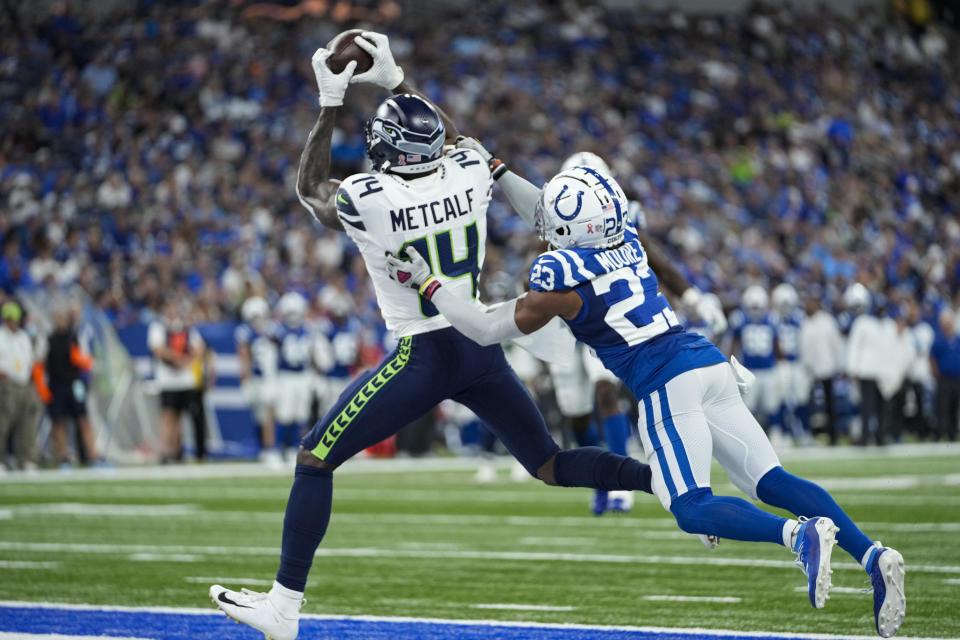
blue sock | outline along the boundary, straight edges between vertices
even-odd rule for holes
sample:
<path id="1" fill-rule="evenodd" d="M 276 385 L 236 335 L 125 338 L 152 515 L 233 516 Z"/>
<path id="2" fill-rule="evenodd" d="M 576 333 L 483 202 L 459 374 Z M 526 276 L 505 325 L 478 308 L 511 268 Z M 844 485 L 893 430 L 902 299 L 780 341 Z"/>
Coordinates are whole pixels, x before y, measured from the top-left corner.
<path id="1" fill-rule="evenodd" d="M 584 487 L 607 491 L 622 490 L 639 490 L 652 494 L 651 483 L 652 472 L 649 466 L 632 458 L 618 455 L 599 447 L 582 447 L 563 451 L 556 454 L 554 466 L 554 476 L 559 486 L 572 487 Z"/>
<path id="2" fill-rule="evenodd" d="M 282 540 L 281 560 L 276 579 L 282 586 L 300 592 L 305 591 L 306 582 L 315 552 L 326 531 L 330 516 L 332 501 L 332 470 L 313 467 L 305 465 L 297 465 L 285 513 Z"/>
<path id="3" fill-rule="evenodd" d="M 595 425 L 591 423 L 587 430 L 581 433 L 574 433 L 574 437 L 579 447 L 593 447 L 598 446 L 599 442 L 598 431 Z"/>
<path id="4" fill-rule="evenodd" d="M 603 423 L 604 436 L 608 447 L 610 451 L 616 454 L 626 456 L 627 452 L 627 443 L 630 433 L 630 424 L 626 414 L 621 413 L 607 418 Z"/>
<path id="5" fill-rule="evenodd" d="M 733 540 L 760 542 L 770 542 L 782 545 L 783 529 L 786 519 L 764 511 L 742 499 L 734 497 L 713 495 L 711 488 L 697 488 L 673 499 L 670 510 L 674 515 L 680 528 L 689 533 L 713 535 Z"/>
<path id="6" fill-rule="evenodd" d="M 766 473 L 760 480 L 757 486 L 757 495 L 765 503 L 790 511 L 796 515 L 808 517 L 823 516 L 829 517 L 839 529 L 837 536 L 838 544 L 854 558 L 859 564 L 872 542 L 854 523 L 830 495 L 820 486 L 786 472 L 782 467 L 778 466 Z"/>

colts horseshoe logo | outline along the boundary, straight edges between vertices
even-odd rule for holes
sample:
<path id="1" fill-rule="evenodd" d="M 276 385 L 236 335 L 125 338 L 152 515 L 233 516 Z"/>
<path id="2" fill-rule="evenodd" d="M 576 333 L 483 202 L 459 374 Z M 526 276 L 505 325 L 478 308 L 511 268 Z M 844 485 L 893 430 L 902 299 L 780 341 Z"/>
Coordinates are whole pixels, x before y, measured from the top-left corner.
<path id="1" fill-rule="evenodd" d="M 558 204 L 563 197 L 568 188 L 569 185 L 564 185 L 561 191 L 555 200 L 554 207 L 555 212 L 559 218 L 565 221 L 573 220 L 580 212 L 582 205 L 582 199 L 584 195 L 584 191 L 578 191 L 577 196 L 577 205 L 575 210 L 571 214 L 567 215 L 563 214 L 559 209 Z"/>

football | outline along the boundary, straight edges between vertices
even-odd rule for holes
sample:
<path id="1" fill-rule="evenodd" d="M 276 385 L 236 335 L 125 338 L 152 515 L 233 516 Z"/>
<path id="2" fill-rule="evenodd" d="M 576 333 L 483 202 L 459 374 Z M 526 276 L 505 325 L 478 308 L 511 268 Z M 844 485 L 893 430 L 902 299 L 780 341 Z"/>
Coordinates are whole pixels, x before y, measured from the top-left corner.
<path id="1" fill-rule="evenodd" d="M 327 48 L 333 50 L 332 54 L 327 60 L 328 67 L 336 73 L 341 73 L 351 60 L 358 62 L 354 74 L 362 73 L 370 69 L 373 63 L 373 58 L 353 41 L 363 32 L 359 29 L 353 29 L 341 33 L 328 43 Z"/>

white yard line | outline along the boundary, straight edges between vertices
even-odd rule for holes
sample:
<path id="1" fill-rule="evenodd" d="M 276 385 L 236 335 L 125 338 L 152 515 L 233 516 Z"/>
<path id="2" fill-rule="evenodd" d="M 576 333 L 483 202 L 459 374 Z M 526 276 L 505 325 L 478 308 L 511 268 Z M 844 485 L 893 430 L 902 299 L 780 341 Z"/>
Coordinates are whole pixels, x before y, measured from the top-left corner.
<path id="1" fill-rule="evenodd" d="M 3 484 L 49 483 L 62 484 L 69 482 L 149 480 L 192 479 L 244 477 L 292 476 L 293 464 L 289 468 L 275 469 L 259 463 L 247 461 L 215 463 L 202 465 L 164 466 L 147 465 L 102 469 L 74 469 L 68 475 L 57 469 L 42 470 L 34 474 L 9 473 L 4 478 Z M 782 460 L 887 460 L 922 457 L 943 457 L 960 455 L 960 444 L 956 443 L 892 445 L 885 447 L 825 447 L 793 448 L 777 453 Z M 337 471 L 337 475 L 352 474 L 415 472 L 474 472 L 481 462 L 476 458 L 438 458 L 407 459 L 362 459 L 352 460 Z M 515 464 L 512 458 L 504 456 L 496 459 L 494 464 L 501 469 L 511 468 Z"/>
<path id="2" fill-rule="evenodd" d="M 14 515 L 68 515 L 101 517 L 105 516 L 122 517 L 150 517 L 193 516 L 201 509 L 195 504 L 161 504 L 157 505 L 143 504 L 116 504 L 60 502 L 58 503 L 34 503 L 19 505 L 12 508 Z"/>
<path id="3" fill-rule="evenodd" d="M 577 545 L 591 545 L 596 543 L 598 539 L 591 537 L 544 537 L 528 536 L 517 539 L 519 544 L 535 546 L 554 546 Z"/>
<path id="4" fill-rule="evenodd" d="M 199 562 L 205 559 L 203 555 L 176 553 L 134 553 L 129 556 L 130 561 L 141 562 L 168 562 L 191 563 Z"/>
<path id="5" fill-rule="evenodd" d="M 942 581 L 946 584 L 951 585 L 960 585 L 960 578 L 947 578 Z"/>
<path id="6" fill-rule="evenodd" d="M 495 603 L 490 604 L 475 604 L 469 605 L 470 608 L 479 609 L 506 610 L 526 611 L 557 612 L 567 612 L 576 610 L 578 607 L 570 606 L 538 605 L 532 604 Z"/>
<path id="7" fill-rule="evenodd" d="M 504 621 L 484 619 L 478 620 L 377 616 L 367 615 L 301 614 L 301 619 L 314 620 L 347 620 L 377 622 L 431 624 L 465 626 L 582 630 L 595 631 L 630 631 L 635 632 L 703 635 L 710 636 L 748 638 L 801 638 L 811 640 L 875 640 L 876 635 L 849 635 L 796 633 L 776 631 L 744 631 L 724 629 L 712 629 L 673 627 L 651 627 L 620 625 L 595 625 L 581 624 Z M 143 613 L 168 613 L 188 615 L 204 615 L 221 616 L 221 612 L 212 608 L 134 607 L 107 605 L 72 604 L 14 601 L 0 601 L 0 607 L 56 609 L 78 611 L 105 611 Z M 899 636 L 897 640 L 938 640 L 942 639 Z"/>
<path id="8" fill-rule="evenodd" d="M 54 569 L 59 567 L 59 563 L 50 561 L 28 561 L 6 560 L 0 560 L 0 568 L 7 569 L 36 569 L 40 570 L 45 569 Z"/>
<path id="9" fill-rule="evenodd" d="M 318 557 L 395 558 L 524 561 L 635 564 L 711 565 L 720 566 L 781 568 L 796 570 L 793 560 L 734 558 L 703 555 L 695 556 L 677 556 L 499 551 L 433 549 L 427 550 L 405 549 L 387 549 L 371 547 L 350 548 L 322 547 L 315 552 Z M 279 549 L 275 547 L 221 546 L 182 546 L 132 545 L 11 541 L 0 541 L 0 550 L 53 553 L 136 554 L 141 557 L 222 555 L 239 556 L 279 556 Z M 960 566 L 948 565 L 919 565 L 909 564 L 908 569 L 914 572 L 960 574 Z M 835 569 L 862 571 L 862 566 L 851 561 L 832 564 Z"/>
<path id="10" fill-rule="evenodd" d="M 185 582 L 197 584 L 209 584 L 218 583 L 235 584 L 259 586 L 272 586 L 274 581 L 265 579 L 228 577 L 208 577 L 193 576 L 185 578 Z"/>
<path id="11" fill-rule="evenodd" d="M 646 595 L 641 598 L 648 601 L 692 602 L 723 603 L 738 603 L 742 602 L 742 597 L 724 596 L 696 596 L 674 595 Z"/>

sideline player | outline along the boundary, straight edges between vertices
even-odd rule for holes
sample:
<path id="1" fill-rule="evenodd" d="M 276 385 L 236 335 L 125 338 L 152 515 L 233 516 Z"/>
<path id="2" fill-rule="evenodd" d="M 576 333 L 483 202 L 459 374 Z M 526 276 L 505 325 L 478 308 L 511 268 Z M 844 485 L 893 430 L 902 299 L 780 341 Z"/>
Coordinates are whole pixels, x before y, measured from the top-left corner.
<path id="1" fill-rule="evenodd" d="M 771 296 L 772 305 L 776 315 L 776 331 L 778 350 L 781 358 L 776 367 L 776 375 L 779 392 L 780 405 L 776 422 L 783 425 L 785 431 L 791 435 L 797 444 L 809 444 L 813 441 L 809 429 L 809 417 L 808 404 L 812 383 L 801 361 L 800 344 L 800 336 L 805 317 L 797 292 L 791 284 L 785 282 L 774 287 Z"/>
<path id="2" fill-rule="evenodd" d="M 266 462 L 277 462 L 278 458 L 275 448 L 274 397 L 273 393 L 277 366 L 277 349 L 272 337 L 269 307 L 265 299 L 259 296 L 253 296 L 244 301 L 241 307 L 241 315 L 243 322 L 235 329 L 235 338 L 240 369 L 241 390 L 250 407 L 260 431 L 260 460 Z"/>
<path id="3" fill-rule="evenodd" d="M 355 61 L 337 75 L 326 66 L 329 50 L 319 49 L 312 60 L 320 91 L 320 114 L 302 154 L 297 194 L 313 215 L 325 225 L 345 230 L 361 251 L 387 325 L 400 339 L 396 349 L 376 368 L 359 376 L 302 441 L 285 515 L 279 572 L 270 593 L 238 592 L 213 584 L 208 593 L 222 611 L 278 640 L 293 640 L 298 632 L 299 611 L 312 561 L 330 520 L 333 470 L 359 451 L 386 438 L 448 398 L 460 402 L 476 413 L 530 474 L 549 484 L 599 489 L 651 491 L 649 465 L 592 446 L 562 451 L 552 439 L 529 393 L 509 366 L 499 345 L 481 347 L 454 329 L 429 301 L 430 292 L 419 293 L 392 281 L 386 273 L 387 255 L 412 246 L 429 259 L 439 277 L 435 282 L 463 282 L 463 301 L 474 299 L 486 241 L 486 210 L 494 182 L 486 164 L 475 152 L 462 149 L 443 154 L 444 139 L 456 140 L 457 131 L 447 118 L 423 98 L 412 94 L 390 52 L 386 35 L 367 32 L 353 41 L 374 57 L 371 70 L 351 79 Z M 367 125 L 367 150 L 374 172 L 352 175 L 339 184 L 328 179 L 334 119 L 350 81 L 372 82 L 397 94 L 383 101 Z"/>
<path id="4" fill-rule="evenodd" d="M 831 584 L 830 555 L 836 541 L 866 569 L 873 584 L 876 628 L 881 637 L 891 637 L 899 628 L 905 612 L 903 557 L 895 550 L 870 541 L 822 487 L 785 472 L 764 433 L 741 399 L 734 370 L 713 343 L 682 328 L 648 264 L 644 248 L 625 216 L 627 201 L 616 181 L 589 168 L 577 167 L 558 174 L 541 190 L 528 183 L 510 201 L 527 201 L 529 208 L 518 211 L 526 219 L 533 219 L 541 238 L 554 248 L 538 256 L 530 271 L 531 293 L 490 308 L 458 294 L 458 286 L 439 280 L 414 246 L 404 250 L 409 262 L 391 255 L 386 264 L 391 277 L 419 290 L 459 331 L 485 346 L 531 333 L 559 315 L 579 339 L 594 348 L 604 364 L 621 378 L 639 398 L 640 434 L 653 471 L 653 490 L 684 531 L 740 540 L 779 543 L 794 551 L 808 579 L 808 596 L 815 609 L 824 607 Z M 723 466 L 734 484 L 752 498 L 795 513 L 799 520 L 778 517 L 740 498 L 713 495 L 710 485 L 711 456 Z M 503 187 L 517 189 L 516 181 Z"/>
<path id="5" fill-rule="evenodd" d="M 288 448 L 296 445 L 308 421 L 313 394 L 313 362 L 317 343 L 305 323 L 308 304 L 305 298 L 297 292 L 287 292 L 279 299 L 277 307 L 280 317 L 274 336 L 277 345 L 278 361 L 275 389 L 276 446 L 282 457 Z"/>
<path id="6" fill-rule="evenodd" d="M 744 291 L 741 300 L 741 308 L 731 314 L 731 331 L 735 340 L 731 351 L 740 353 L 741 361 L 756 377 L 755 382 L 745 395 L 746 405 L 754 415 L 759 414 L 761 424 L 767 429 L 774 426 L 780 402 L 776 373 L 778 353 L 776 324 L 769 311 L 769 295 L 760 285 L 751 285 Z M 778 428 L 769 435 L 780 443 L 784 437 L 778 424 Z"/>

